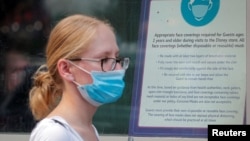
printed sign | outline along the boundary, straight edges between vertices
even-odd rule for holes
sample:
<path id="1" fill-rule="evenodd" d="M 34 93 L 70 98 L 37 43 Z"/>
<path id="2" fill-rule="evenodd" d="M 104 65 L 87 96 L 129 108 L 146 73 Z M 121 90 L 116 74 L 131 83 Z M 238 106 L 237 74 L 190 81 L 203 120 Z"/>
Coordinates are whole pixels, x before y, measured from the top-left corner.
<path id="1" fill-rule="evenodd" d="M 129 134 L 132 136 L 158 136 L 191 137 L 207 137 L 207 129 L 209 124 L 244 124 L 245 110 L 246 82 L 246 0 L 143 0 L 142 7 L 140 33 L 135 75 Z"/>

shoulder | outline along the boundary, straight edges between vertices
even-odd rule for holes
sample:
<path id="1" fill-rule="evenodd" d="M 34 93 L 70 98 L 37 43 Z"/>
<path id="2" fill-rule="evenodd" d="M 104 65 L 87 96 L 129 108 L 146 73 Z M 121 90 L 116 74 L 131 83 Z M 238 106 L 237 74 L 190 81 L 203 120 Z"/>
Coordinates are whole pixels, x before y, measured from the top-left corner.
<path id="1" fill-rule="evenodd" d="M 60 123 L 62 122 L 56 122 L 55 120 L 48 118 L 41 120 L 31 132 L 30 141 L 53 141 L 57 140 L 64 141 L 69 141 L 71 140 L 70 133 L 67 128 L 65 128 L 63 124 Z"/>
<path id="2" fill-rule="evenodd" d="M 95 126 L 93 125 L 92 125 L 95 131 L 96 136 L 99 138 L 99 134 Z"/>

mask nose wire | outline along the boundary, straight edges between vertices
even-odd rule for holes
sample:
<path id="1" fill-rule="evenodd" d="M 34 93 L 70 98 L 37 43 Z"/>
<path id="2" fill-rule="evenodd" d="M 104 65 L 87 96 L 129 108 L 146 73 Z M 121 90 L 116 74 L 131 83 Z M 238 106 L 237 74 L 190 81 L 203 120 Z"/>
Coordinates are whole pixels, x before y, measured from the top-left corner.
<path id="1" fill-rule="evenodd" d="M 89 74 L 90 76 L 91 74 L 91 73 L 84 69 L 80 67 L 71 61 L 69 59 L 68 62 L 76 67 L 81 70 Z M 74 80 L 72 82 L 79 86 L 80 86 L 80 84 Z"/>

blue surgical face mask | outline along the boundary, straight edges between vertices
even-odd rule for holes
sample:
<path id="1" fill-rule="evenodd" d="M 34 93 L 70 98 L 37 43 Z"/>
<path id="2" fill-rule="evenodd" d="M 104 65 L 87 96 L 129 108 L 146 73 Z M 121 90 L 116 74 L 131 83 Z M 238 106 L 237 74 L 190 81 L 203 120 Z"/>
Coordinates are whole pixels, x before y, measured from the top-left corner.
<path id="1" fill-rule="evenodd" d="M 117 70 L 105 72 L 101 71 L 92 71 L 91 73 L 82 68 L 71 62 L 71 64 L 75 65 L 76 67 L 89 74 L 90 74 L 93 80 L 93 83 L 91 84 L 80 85 L 80 84 L 74 81 L 73 82 L 78 85 L 78 89 L 81 94 L 83 97 L 85 99 L 90 103 L 95 106 L 98 106 L 109 103 L 112 103 L 116 101 L 122 96 L 125 85 L 124 81 L 123 80 L 125 74 L 125 70 Z"/>

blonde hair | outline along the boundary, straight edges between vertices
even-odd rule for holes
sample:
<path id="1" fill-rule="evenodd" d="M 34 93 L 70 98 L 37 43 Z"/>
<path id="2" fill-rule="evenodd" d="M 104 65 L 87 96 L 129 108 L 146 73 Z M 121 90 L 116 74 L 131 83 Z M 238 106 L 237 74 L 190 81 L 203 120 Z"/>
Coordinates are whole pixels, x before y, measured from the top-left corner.
<path id="1" fill-rule="evenodd" d="M 59 74 L 58 75 L 57 64 L 58 60 L 62 58 L 70 58 L 77 57 L 81 53 L 87 48 L 89 43 L 95 34 L 96 33 L 96 29 L 98 25 L 103 24 L 108 25 L 112 29 L 106 22 L 90 17 L 82 15 L 74 15 L 67 17 L 59 22 L 54 28 L 51 32 L 46 49 L 46 65 L 41 66 L 34 75 L 33 79 L 34 79 L 33 87 L 30 91 L 29 98 L 29 102 L 31 110 L 33 115 L 36 120 L 40 120 L 47 116 L 57 105 L 59 103 L 62 93 L 62 86 L 63 88 L 62 80 Z"/>

